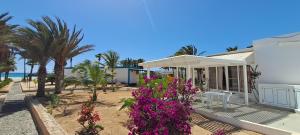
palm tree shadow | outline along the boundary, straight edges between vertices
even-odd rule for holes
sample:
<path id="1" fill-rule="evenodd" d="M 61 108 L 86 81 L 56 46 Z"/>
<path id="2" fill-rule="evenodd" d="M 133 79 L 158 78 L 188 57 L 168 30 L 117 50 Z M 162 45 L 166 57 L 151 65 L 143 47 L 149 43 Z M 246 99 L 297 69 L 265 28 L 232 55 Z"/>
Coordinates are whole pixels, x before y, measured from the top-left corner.
<path id="1" fill-rule="evenodd" d="M 6 116 L 7 116 L 14 113 L 21 111 L 27 110 L 27 107 L 24 101 L 15 101 L 13 102 L 7 102 L 2 105 L 1 104 L 0 113 L 0 118 Z"/>

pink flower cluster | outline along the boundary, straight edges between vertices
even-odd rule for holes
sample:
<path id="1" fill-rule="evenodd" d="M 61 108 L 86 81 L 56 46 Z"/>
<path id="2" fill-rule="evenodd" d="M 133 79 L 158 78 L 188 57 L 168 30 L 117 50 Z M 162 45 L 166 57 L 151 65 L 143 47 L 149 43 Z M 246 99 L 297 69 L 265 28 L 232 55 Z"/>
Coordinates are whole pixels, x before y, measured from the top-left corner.
<path id="1" fill-rule="evenodd" d="M 80 116 L 78 120 L 77 120 L 81 126 L 82 124 L 83 129 L 81 131 L 77 132 L 80 135 L 98 135 L 100 130 L 101 130 L 104 128 L 99 125 L 97 125 L 97 122 L 100 121 L 100 117 L 98 113 L 94 111 L 95 106 L 94 105 L 92 99 L 92 97 L 90 97 L 89 101 L 88 101 L 81 106 Z"/>
<path id="2" fill-rule="evenodd" d="M 185 83 L 181 83 L 178 79 L 175 79 L 165 87 L 163 86 L 164 82 L 157 81 L 156 77 L 152 78 L 145 78 L 145 85 L 140 87 L 140 88 L 132 93 L 133 96 L 136 102 L 134 104 L 131 108 L 130 117 L 132 121 L 129 127 L 130 132 L 129 135 L 137 135 L 135 134 L 144 135 L 179 135 L 184 135 L 191 134 L 190 119 L 190 114 L 192 110 L 191 105 L 192 95 L 196 93 L 197 89 L 192 88 L 191 80 L 189 80 Z M 154 83 L 155 81 L 155 85 L 149 85 Z"/>

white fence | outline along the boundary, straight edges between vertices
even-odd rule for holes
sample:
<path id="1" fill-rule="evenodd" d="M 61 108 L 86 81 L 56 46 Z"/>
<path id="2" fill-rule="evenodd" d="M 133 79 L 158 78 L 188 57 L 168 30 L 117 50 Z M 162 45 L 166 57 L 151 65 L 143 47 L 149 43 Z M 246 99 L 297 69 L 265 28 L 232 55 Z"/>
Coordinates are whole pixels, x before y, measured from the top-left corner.
<path id="1" fill-rule="evenodd" d="M 261 104 L 264 104 L 279 107 L 292 109 L 296 109 L 300 108 L 299 104 L 300 94 L 300 90 L 297 88 L 300 86 L 296 85 L 280 84 L 259 84 L 259 100 Z"/>

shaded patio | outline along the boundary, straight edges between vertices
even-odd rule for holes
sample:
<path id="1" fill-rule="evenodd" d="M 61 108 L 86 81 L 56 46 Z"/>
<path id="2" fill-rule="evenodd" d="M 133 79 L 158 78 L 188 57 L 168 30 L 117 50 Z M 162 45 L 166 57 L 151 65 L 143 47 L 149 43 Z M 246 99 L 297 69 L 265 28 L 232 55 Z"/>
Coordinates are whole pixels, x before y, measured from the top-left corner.
<path id="1" fill-rule="evenodd" d="M 253 52 L 246 52 L 239 54 L 232 54 L 224 56 L 214 56 L 210 57 L 189 55 L 183 55 L 171 57 L 139 63 L 139 66 L 142 66 L 147 69 L 147 77 L 150 77 L 150 68 L 171 67 L 176 69 L 173 75 L 177 78 L 181 78 L 185 80 L 191 79 L 194 87 L 200 87 L 202 91 L 213 91 L 222 92 L 239 93 L 244 95 L 244 104 L 248 105 L 249 101 L 249 93 L 252 93 L 249 89 L 248 78 L 248 68 L 253 62 Z M 200 86 L 198 85 L 195 85 L 200 83 Z M 184 69 L 184 71 L 180 70 Z"/>
<path id="2" fill-rule="evenodd" d="M 295 132 L 300 133 L 300 128 L 299 130 L 298 125 L 300 125 L 300 114 L 292 112 L 288 110 L 284 110 L 267 106 L 256 104 L 249 102 L 249 105 L 239 104 L 237 104 L 233 101 L 231 101 L 226 111 L 223 109 L 222 104 L 215 102 L 213 103 L 211 107 L 207 107 L 206 103 L 200 102 L 197 100 L 193 103 L 193 107 L 195 110 L 195 112 L 199 113 L 204 115 L 217 116 L 228 118 L 235 120 L 242 120 L 260 124 L 283 130 L 291 131 Z"/>

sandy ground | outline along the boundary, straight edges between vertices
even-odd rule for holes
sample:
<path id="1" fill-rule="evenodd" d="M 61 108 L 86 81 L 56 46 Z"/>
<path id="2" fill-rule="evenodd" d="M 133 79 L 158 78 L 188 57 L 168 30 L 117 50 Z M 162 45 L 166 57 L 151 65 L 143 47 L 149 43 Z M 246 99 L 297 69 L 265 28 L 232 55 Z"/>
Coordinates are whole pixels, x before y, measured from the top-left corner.
<path id="1" fill-rule="evenodd" d="M 128 119 L 128 112 L 125 110 L 118 111 L 122 104 L 123 103 L 119 103 L 122 98 L 127 98 L 131 96 L 130 91 L 126 91 L 122 90 L 117 92 L 108 92 L 105 95 L 103 92 L 99 92 L 97 101 L 95 111 L 99 112 L 101 119 L 100 123 L 98 123 L 104 127 L 104 130 L 100 133 L 104 135 L 127 134 L 129 133 L 126 127 L 126 122 Z M 76 120 L 78 119 L 81 104 L 87 100 L 91 94 L 86 92 L 77 92 L 73 94 L 68 93 L 60 94 L 62 105 L 60 106 L 66 106 L 69 113 L 66 117 L 62 115 L 63 107 L 58 107 L 53 111 L 53 115 L 58 122 L 70 135 L 73 134 L 81 128 L 81 127 Z"/>
<path id="2" fill-rule="evenodd" d="M 31 82 L 21 82 L 21 84 L 23 92 L 36 92 L 37 88 L 37 85 L 39 84 L 35 84 L 32 80 Z M 53 88 L 56 86 L 52 85 L 50 84 L 52 83 L 46 83 L 45 88 L 46 91 L 50 91 L 54 89 Z"/>
<path id="3" fill-rule="evenodd" d="M 105 94 L 104 92 L 100 91 L 98 93 L 98 99 L 96 105 L 95 111 L 99 112 L 101 119 L 100 123 L 98 123 L 104 127 L 104 130 L 100 132 L 103 135 L 127 135 L 129 131 L 128 131 L 126 123 L 129 118 L 128 115 L 128 110 L 124 110 L 118 111 L 122 104 L 120 102 L 121 99 L 131 97 L 131 90 L 128 88 L 122 88 L 122 90 L 117 90 L 117 92 L 113 92 L 109 91 Z M 91 94 L 87 92 L 76 92 L 72 94 L 67 91 L 59 95 L 61 98 L 61 105 L 54 110 L 52 114 L 60 125 L 71 135 L 78 131 L 81 127 L 76 120 L 77 120 L 79 116 L 79 112 L 81 104 L 87 100 Z M 208 119 L 198 114 L 193 113 L 192 116 L 193 119 L 192 124 L 192 135 L 210 135 L 214 132 L 218 130 L 223 129 L 229 134 L 240 135 L 258 135 L 257 133 L 240 129 L 232 126 L 231 125 Z M 67 107 L 68 116 L 63 116 L 62 112 L 64 107 Z M 47 103 L 44 101 L 45 107 Z"/>

